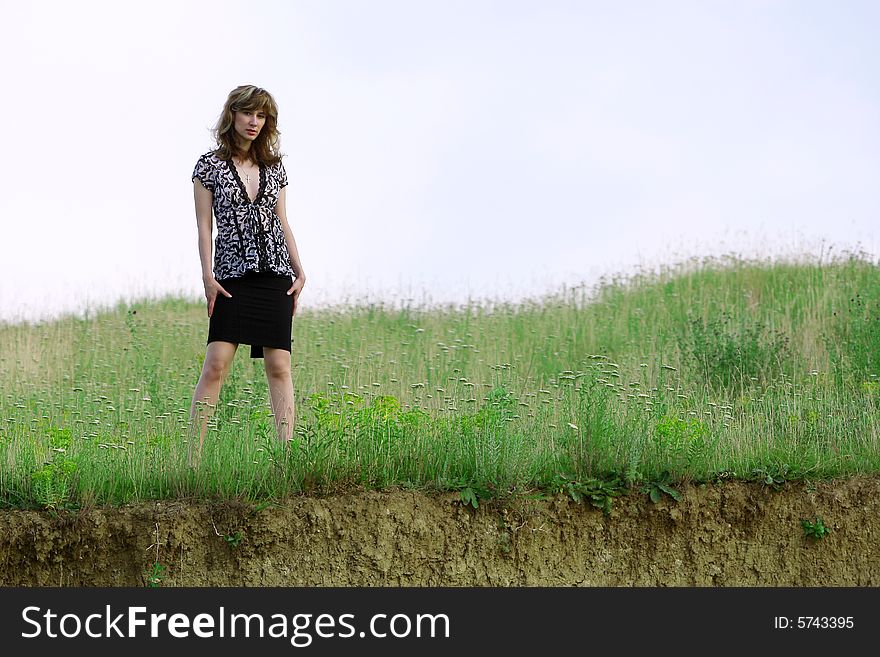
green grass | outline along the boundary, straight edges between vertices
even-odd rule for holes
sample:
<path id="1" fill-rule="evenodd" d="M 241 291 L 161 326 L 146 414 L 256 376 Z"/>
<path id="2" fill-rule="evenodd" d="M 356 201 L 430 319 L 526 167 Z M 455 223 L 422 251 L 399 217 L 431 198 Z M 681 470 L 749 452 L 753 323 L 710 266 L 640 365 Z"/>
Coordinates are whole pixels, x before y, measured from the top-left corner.
<path id="1" fill-rule="evenodd" d="M 778 484 L 786 480 L 840 477 L 880 472 L 878 417 L 880 384 L 880 269 L 860 253 L 829 260 L 760 261 L 734 257 L 689 262 L 519 303 L 486 302 L 465 307 L 402 307 L 390 304 L 301 311 L 294 322 L 293 378 L 297 401 L 297 428 L 289 450 L 276 443 L 262 360 L 250 360 L 246 346 L 237 355 L 210 424 L 202 462 L 193 471 L 186 466 L 186 432 L 191 399 L 204 356 L 207 321 L 203 303 L 171 298 L 136 302 L 91 314 L 32 324 L 0 325 L 0 504 L 11 507 L 61 508 L 168 498 L 275 499 L 301 492 L 321 494 L 358 487 L 464 491 L 468 500 L 525 493 L 566 491 L 575 496 L 628 487 L 659 493 L 682 482 L 734 478 Z"/>

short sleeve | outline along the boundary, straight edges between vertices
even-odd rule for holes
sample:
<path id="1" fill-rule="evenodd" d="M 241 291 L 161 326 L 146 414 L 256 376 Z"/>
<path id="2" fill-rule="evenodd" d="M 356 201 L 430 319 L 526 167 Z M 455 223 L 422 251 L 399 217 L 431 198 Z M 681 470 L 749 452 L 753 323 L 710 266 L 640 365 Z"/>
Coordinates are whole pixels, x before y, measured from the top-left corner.
<path id="1" fill-rule="evenodd" d="M 279 160 L 278 167 L 278 174 L 279 189 L 284 187 L 288 185 L 288 180 L 285 168 L 282 162 Z"/>
<path id="2" fill-rule="evenodd" d="M 215 183 L 215 170 L 209 161 L 207 155 L 203 155 L 199 159 L 196 164 L 192 174 L 192 180 L 199 179 L 206 189 L 213 192 Z"/>

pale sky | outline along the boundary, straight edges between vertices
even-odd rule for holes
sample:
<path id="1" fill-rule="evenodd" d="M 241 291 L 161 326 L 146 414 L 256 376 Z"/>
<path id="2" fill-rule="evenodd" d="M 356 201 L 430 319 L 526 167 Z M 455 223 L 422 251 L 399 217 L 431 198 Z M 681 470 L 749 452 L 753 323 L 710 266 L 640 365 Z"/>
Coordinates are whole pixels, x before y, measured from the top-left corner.
<path id="1" fill-rule="evenodd" d="M 284 1 L 2 2 L 3 101 L 0 116 L 8 138 L 0 173 L 6 184 L 0 199 L 0 320 L 35 319 L 173 290 L 203 299 L 190 175 L 198 156 L 214 147 L 210 133 L 229 91 L 241 84 L 256 84 L 272 92 L 280 107 L 281 145 L 289 177 L 288 216 L 308 278 L 300 307 L 388 299 L 461 303 L 470 298 L 515 299 L 696 255 L 784 255 L 860 249 L 877 258 L 880 199 L 880 3 L 845 0 L 630 1 L 348 0 Z"/>

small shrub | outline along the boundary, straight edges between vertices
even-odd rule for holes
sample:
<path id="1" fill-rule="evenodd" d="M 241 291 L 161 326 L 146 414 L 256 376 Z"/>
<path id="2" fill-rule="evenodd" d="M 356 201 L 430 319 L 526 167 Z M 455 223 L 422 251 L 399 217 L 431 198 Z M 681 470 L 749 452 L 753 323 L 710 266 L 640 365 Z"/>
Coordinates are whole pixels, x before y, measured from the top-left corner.
<path id="1" fill-rule="evenodd" d="M 845 309 L 833 311 L 832 332 L 826 339 L 829 349 L 839 357 L 832 361 L 839 374 L 861 377 L 872 374 L 880 374 L 880 300 L 859 293 L 851 297 Z"/>
<path id="2" fill-rule="evenodd" d="M 729 313 L 722 311 L 718 317 L 705 322 L 700 318 L 689 319 L 687 328 L 679 336 L 679 346 L 682 353 L 697 371 L 698 375 L 706 380 L 713 389 L 728 390 L 735 387 L 746 388 L 752 385 L 753 379 L 762 385 L 784 372 L 784 365 L 789 357 L 789 339 L 783 332 L 771 330 L 761 322 L 745 318 L 735 321 Z"/>
<path id="3" fill-rule="evenodd" d="M 659 453 L 667 460 L 671 467 L 677 468 L 690 466 L 703 457 L 709 448 L 708 441 L 709 431 L 705 424 L 695 418 L 684 419 L 674 416 L 666 415 L 661 418 L 655 426 L 654 441 Z"/>

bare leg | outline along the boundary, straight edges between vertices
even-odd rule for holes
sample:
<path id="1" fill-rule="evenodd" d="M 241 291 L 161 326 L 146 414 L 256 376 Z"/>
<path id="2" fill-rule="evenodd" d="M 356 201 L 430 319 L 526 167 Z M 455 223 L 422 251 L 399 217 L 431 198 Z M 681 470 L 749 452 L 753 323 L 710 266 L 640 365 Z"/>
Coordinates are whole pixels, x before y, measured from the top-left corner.
<path id="1" fill-rule="evenodd" d="M 190 432 L 188 444 L 188 461 L 191 466 L 200 457 L 206 432 L 208 420 L 213 413 L 218 400 L 222 384 L 229 371 L 231 363 L 238 347 L 236 343 L 213 341 L 207 345 L 206 355 L 201 374 L 194 393 L 190 411 Z M 197 447 L 194 454 L 194 444 L 197 440 Z"/>
<path id="2" fill-rule="evenodd" d="M 270 401 L 275 420 L 278 438 L 283 441 L 288 441 L 292 438 L 295 421 L 295 414 L 294 393 L 291 372 L 291 353 L 286 350 L 274 348 L 264 347 L 264 363 L 270 395 Z"/>

